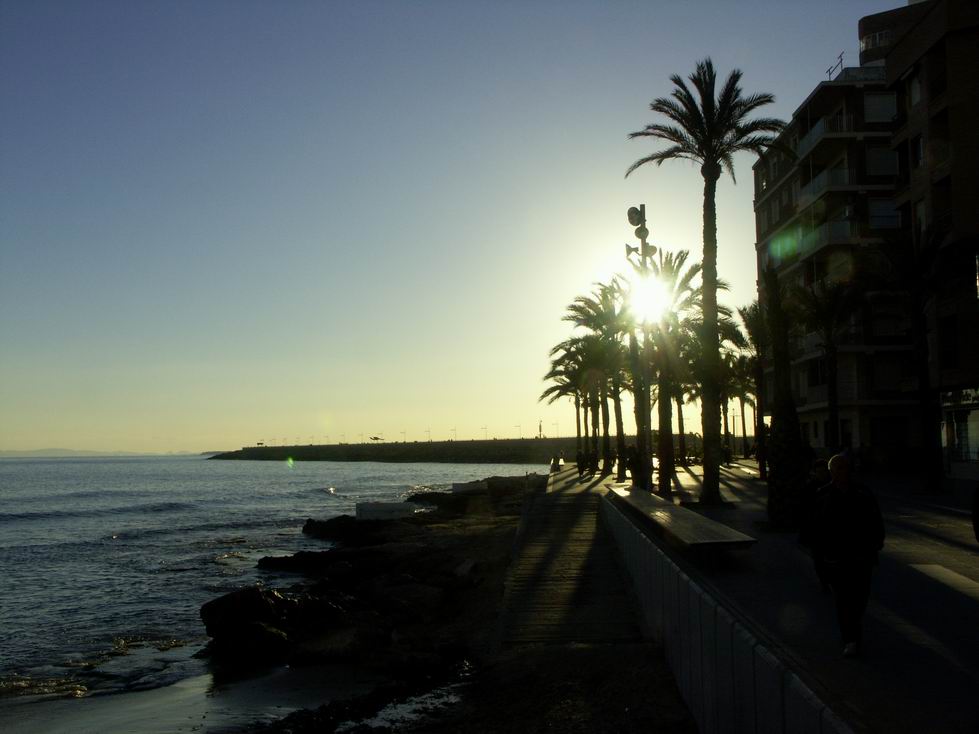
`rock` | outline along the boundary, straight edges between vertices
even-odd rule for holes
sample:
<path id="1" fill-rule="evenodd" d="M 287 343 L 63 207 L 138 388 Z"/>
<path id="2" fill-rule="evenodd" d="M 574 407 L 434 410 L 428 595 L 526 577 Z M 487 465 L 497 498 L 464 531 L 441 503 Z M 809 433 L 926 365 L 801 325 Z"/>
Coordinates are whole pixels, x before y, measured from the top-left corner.
<path id="1" fill-rule="evenodd" d="M 247 622 L 224 630 L 221 636 L 215 637 L 212 642 L 211 651 L 224 662 L 231 661 L 247 665 L 261 665 L 285 661 L 290 651 L 289 639 L 284 631 L 263 622 Z"/>
<path id="2" fill-rule="evenodd" d="M 357 502 L 356 507 L 356 517 L 358 522 L 369 521 L 379 521 L 401 519 L 413 516 L 417 508 L 413 503 L 403 502 Z"/>
<path id="3" fill-rule="evenodd" d="M 394 586 L 388 586 L 378 590 L 375 599 L 378 605 L 407 620 L 420 621 L 432 621 L 445 599 L 445 595 L 442 589 L 430 585 L 418 583 L 406 583 Z"/>
<path id="4" fill-rule="evenodd" d="M 200 614 L 208 635 L 217 638 L 229 628 L 238 627 L 250 622 L 266 623 L 272 625 L 278 624 L 286 601 L 278 592 L 266 590 L 257 586 L 253 586 L 226 594 L 201 606 Z"/>
<path id="5" fill-rule="evenodd" d="M 468 579 L 472 577 L 476 567 L 476 562 L 471 559 L 465 559 L 453 569 L 453 575 L 458 579 Z"/>

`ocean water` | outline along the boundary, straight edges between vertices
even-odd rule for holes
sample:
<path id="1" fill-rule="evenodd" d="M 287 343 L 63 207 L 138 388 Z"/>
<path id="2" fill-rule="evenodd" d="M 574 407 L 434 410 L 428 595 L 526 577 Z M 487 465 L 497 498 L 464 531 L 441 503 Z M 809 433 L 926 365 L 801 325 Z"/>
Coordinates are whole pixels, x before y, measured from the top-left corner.
<path id="1" fill-rule="evenodd" d="M 330 547 L 326 543 L 302 536 L 301 528 L 307 517 L 324 518 L 354 511 L 356 501 L 397 500 L 416 488 L 447 489 L 452 482 L 547 471 L 544 466 L 496 465 L 211 461 L 196 457 L 6 459 L 0 465 L 0 699 L 29 695 L 76 696 L 154 688 L 202 673 L 205 663 L 194 656 L 206 640 L 198 609 L 205 601 L 249 584 L 288 585 L 298 579 L 256 569 L 259 557 Z"/>

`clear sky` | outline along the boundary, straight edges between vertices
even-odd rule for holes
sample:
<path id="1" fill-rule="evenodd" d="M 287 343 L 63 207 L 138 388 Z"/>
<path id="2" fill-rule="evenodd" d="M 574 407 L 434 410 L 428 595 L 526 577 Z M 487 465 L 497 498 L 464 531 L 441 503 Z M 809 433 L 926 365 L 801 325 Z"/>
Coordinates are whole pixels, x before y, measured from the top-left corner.
<path id="1" fill-rule="evenodd" d="M 653 243 L 701 256 L 701 178 L 696 167 L 679 162 L 622 177 L 628 165 L 655 147 L 625 137 L 653 120 L 648 101 L 671 91 L 670 73 L 689 74 L 697 60 L 710 54 L 721 72 L 742 68 L 746 92 L 769 91 L 778 99 L 768 112 L 786 119 L 844 50 L 847 65 L 857 65 L 857 19 L 899 5 L 895 0 L 616 2 L 575 0 L 287 2 L 49 2 L 0 0 L 0 449 L 67 448 L 158 452 L 231 448 L 260 441 L 358 441 L 361 434 L 415 440 L 499 436 L 573 433 L 573 409 L 537 403 L 550 347 L 570 333 L 560 318 L 567 303 L 624 267 L 623 244 L 632 237 L 624 210 L 645 202 Z M 719 272 L 734 288 L 724 299 L 734 307 L 752 300 L 755 285 L 750 155 L 738 161 L 738 185 L 724 179 L 718 190 Z"/>

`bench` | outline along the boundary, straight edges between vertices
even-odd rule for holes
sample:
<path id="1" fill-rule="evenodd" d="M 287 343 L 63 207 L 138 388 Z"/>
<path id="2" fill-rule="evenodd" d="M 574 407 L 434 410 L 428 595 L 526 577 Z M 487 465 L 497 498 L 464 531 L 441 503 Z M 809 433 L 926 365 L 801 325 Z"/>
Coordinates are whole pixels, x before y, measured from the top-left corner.
<path id="1" fill-rule="evenodd" d="M 685 548 L 708 549 L 734 549 L 748 547 L 755 543 L 756 539 L 686 508 L 674 504 L 654 494 L 640 490 L 632 490 L 622 484 L 608 484 L 607 487 L 621 500 L 653 523 L 665 534 Z"/>

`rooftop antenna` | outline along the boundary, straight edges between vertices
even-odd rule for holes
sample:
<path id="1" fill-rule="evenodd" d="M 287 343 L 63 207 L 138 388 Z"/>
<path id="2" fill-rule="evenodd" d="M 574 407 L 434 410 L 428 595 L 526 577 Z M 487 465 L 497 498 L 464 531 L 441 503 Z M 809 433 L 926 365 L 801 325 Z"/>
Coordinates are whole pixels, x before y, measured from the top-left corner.
<path id="1" fill-rule="evenodd" d="M 837 69 L 842 70 L 843 66 L 843 61 L 844 53 L 845 52 L 841 51 L 835 64 L 827 69 L 827 72 L 829 80 L 832 81 L 834 73 Z"/>

